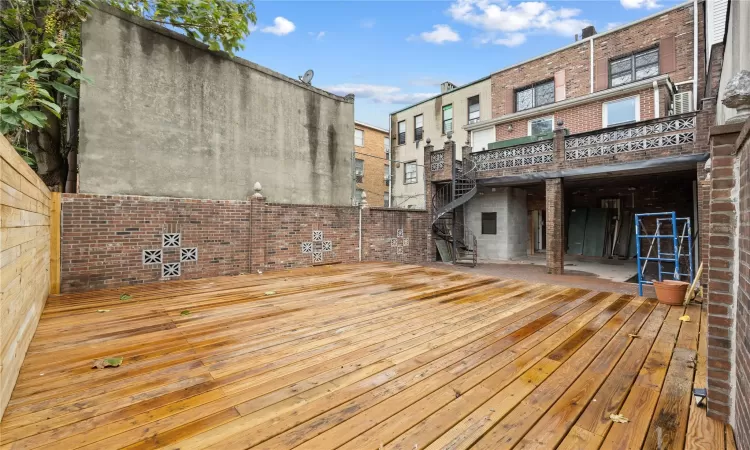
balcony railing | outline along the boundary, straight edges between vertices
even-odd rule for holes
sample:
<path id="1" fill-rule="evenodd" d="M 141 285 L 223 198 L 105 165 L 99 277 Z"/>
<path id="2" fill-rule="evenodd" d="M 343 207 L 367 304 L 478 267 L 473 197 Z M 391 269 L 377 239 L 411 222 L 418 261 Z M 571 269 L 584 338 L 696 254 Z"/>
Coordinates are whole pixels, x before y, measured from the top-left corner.
<path id="1" fill-rule="evenodd" d="M 483 171 L 534 165 L 553 162 L 553 140 L 547 140 L 528 144 L 496 150 L 489 150 L 473 153 L 472 156 L 477 165 L 477 171 Z"/>
<path id="2" fill-rule="evenodd" d="M 673 116 L 618 127 L 570 136 L 565 139 L 565 160 L 570 161 L 592 157 L 619 154 L 629 152 L 653 149 L 685 144 L 691 144 L 695 142 L 696 117 L 694 112 L 677 116 Z"/>
<path id="3" fill-rule="evenodd" d="M 443 170 L 444 166 L 444 150 L 436 150 L 431 153 L 430 158 L 430 171 L 434 172 Z"/>

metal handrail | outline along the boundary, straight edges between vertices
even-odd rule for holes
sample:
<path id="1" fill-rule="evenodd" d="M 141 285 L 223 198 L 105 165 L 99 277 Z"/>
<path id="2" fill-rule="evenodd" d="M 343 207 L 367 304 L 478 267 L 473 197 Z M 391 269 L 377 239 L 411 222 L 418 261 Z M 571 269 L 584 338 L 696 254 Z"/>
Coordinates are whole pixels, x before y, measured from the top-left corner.
<path id="1" fill-rule="evenodd" d="M 465 157 L 455 172 L 455 178 L 449 183 L 438 185 L 432 198 L 433 211 L 432 228 L 435 233 L 445 239 L 455 240 L 457 250 L 472 252 L 473 265 L 475 266 L 477 261 L 477 241 L 475 236 L 469 228 L 462 224 L 455 224 L 449 229 L 442 220 L 443 216 L 469 201 L 477 192 L 477 164 L 471 157 Z M 457 255 L 453 255 L 454 263 Z"/>

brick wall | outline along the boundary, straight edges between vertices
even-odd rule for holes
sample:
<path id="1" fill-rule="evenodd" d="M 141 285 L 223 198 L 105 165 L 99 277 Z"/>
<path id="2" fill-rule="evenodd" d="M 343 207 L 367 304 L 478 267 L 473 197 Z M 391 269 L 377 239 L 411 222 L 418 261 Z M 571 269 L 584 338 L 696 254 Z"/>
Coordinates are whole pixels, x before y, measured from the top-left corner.
<path id="1" fill-rule="evenodd" d="M 322 254 L 322 264 L 353 262 L 359 261 L 358 208 L 306 205 L 273 204 L 254 198 L 249 201 L 226 201 L 130 196 L 104 196 L 66 193 L 63 198 L 62 213 L 62 292 L 115 287 L 171 279 L 199 278 L 314 265 L 313 252 L 303 253 L 303 243 L 308 242 Z M 429 251 L 427 212 L 418 210 L 394 210 L 378 208 L 368 208 L 363 211 L 363 260 L 394 261 L 409 263 L 427 262 Z M 198 248 L 198 259 L 194 262 L 182 262 L 180 277 L 162 277 L 162 264 L 144 264 L 142 251 L 162 249 L 164 263 L 180 262 L 180 248 L 161 247 L 163 233 L 181 233 L 181 248 Z M 314 240 L 313 231 L 323 231 L 321 241 Z M 330 249 L 322 249 L 323 241 L 331 241 Z"/>
<path id="2" fill-rule="evenodd" d="M 611 59 L 660 46 L 660 61 L 672 56 L 674 60 L 673 68 L 660 74 L 667 74 L 674 83 L 692 80 L 693 62 L 693 5 L 687 5 L 648 20 L 611 33 L 594 36 L 593 44 L 595 71 L 598 65 L 608 65 Z M 559 96 L 556 88 L 556 101 L 584 96 L 592 92 L 590 41 L 586 39 L 579 44 L 505 70 L 494 73 L 491 80 L 492 117 L 500 117 L 514 112 L 513 93 L 520 88 L 564 75 L 564 96 Z M 561 119 L 572 134 L 587 132 L 602 128 L 602 101 L 594 101 L 589 103 L 496 126 L 496 139 L 500 141 L 528 136 L 528 120 L 544 117 L 554 116 L 554 123 Z M 635 95 L 640 96 L 640 120 L 654 119 L 654 90 L 650 87 L 639 92 L 612 97 L 608 101 Z M 703 59 L 705 54 L 702 41 L 703 25 L 703 8 L 699 7 L 698 17 L 699 25 L 699 67 L 704 67 Z M 668 97 L 664 89 L 659 90 L 660 100 L 660 115 L 665 115 L 668 107 Z M 661 47 L 665 40 L 673 40 L 674 51 Z M 703 71 L 698 72 L 699 97 L 703 86 Z M 594 75 L 594 92 L 608 87 L 598 85 Z M 691 84 L 680 85 L 677 90 L 691 90 Z"/>
<path id="3" fill-rule="evenodd" d="M 732 408 L 732 374 L 734 369 L 732 360 L 733 344 L 732 333 L 736 326 L 735 319 L 737 305 L 734 303 L 737 268 L 735 258 L 739 250 L 736 246 L 737 197 L 734 191 L 737 181 L 734 174 L 735 154 L 735 144 L 742 124 L 716 126 L 711 128 L 711 162 L 712 160 L 709 226 L 709 252 L 708 337 L 708 414 L 712 417 L 725 421 L 729 419 Z"/>
<path id="4" fill-rule="evenodd" d="M 355 146 L 354 149 L 356 158 L 363 160 L 364 164 L 364 175 L 361 183 L 356 183 L 356 187 L 363 190 L 367 195 L 367 201 L 370 206 L 379 207 L 384 206 L 384 196 L 388 191 L 388 187 L 385 182 L 384 177 L 386 170 L 387 161 L 386 160 L 384 140 L 389 134 L 361 123 L 355 123 L 355 128 L 364 131 L 364 147 Z"/>
<path id="5" fill-rule="evenodd" d="M 502 124 L 496 126 L 496 140 L 501 141 L 528 136 L 528 122 L 537 118 L 552 117 L 555 125 L 559 120 L 563 120 L 564 126 L 572 134 L 583 133 L 603 128 L 602 106 L 605 101 L 596 101 L 588 103 L 530 118 Z M 644 121 L 654 118 L 654 92 L 652 87 L 638 92 L 607 98 L 606 102 L 638 95 L 640 103 L 640 120 Z M 510 125 L 513 130 L 508 130 Z"/>
<path id="6" fill-rule="evenodd" d="M 134 196 L 107 196 L 76 194 L 64 194 L 62 202 L 61 270 L 63 292 L 115 287 L 161 280 L 161 264 L 144 265 L 142 259 L 143 250 L 162 249 L 162 234 L 166 232 L 180 232 L 183 248 L 198 247 L 198 261 L 181 264 L 182 279 L 249 273 L 249 247 L 250 225 L 246 202 L 184 199 Z M 163 248 L 163 262 L 180 262 L 179 248 Z"/>
<path id="7" fill-rule="evenodd" d="M 750 121 L 747 120 L 738 140 L 739 146 L 738 158 L 739 186 L 739 197 L 738 201 L 739 227 L 738 234 L 739 246 L 738 250 L 739 254 L 737 271 L 738 279 L 736 336 L 735 335 L 736 355 L 735 365 L 736 371 L 735 431 L 739 445 L 742 450 L 750 449 Z"/>

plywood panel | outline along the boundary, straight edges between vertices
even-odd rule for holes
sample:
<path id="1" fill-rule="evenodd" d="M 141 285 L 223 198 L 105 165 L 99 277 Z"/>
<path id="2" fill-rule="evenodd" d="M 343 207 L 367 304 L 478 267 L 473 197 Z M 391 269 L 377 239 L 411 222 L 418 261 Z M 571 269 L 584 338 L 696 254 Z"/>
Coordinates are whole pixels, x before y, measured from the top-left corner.
<path id="1" fill-rule="evenodd" d="M 8 403 L 26 353 L 37 326 L 49 292 L 50 236 L 50 204 L 51 194 L 42 181 L 17 153 L 5 138 L 0 137 L 0 419 Z"/>

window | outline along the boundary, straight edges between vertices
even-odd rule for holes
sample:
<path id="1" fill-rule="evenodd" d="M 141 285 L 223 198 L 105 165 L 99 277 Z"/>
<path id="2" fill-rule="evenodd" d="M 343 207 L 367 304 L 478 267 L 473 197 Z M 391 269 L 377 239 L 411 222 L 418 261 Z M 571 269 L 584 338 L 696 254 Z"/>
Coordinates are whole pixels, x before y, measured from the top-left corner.
<path id="1" fill-rule="evenodd" d="M 419 141 L 422 140 L 423 134 L 423 114 L 422 116 L 421 114 L 414 117 L 414 129 L 415 141 Z"/>
<path id="2" fill-rule="evenodd" d="M 385 208 L 389 208 L 390 206 L 390 201 L 389 194 L 386 190 L 384 193 L 383 199 L 384 197 L 384 206 Z"/>
<path id="3" fill-rule="evenodd" d="M 551 133 L 553 130 L 554 117 L 550 116 L 551 117 L 546 117 L 534 119 L 528 121 L 528 132 L 529 136 L 537 136 L 549 133 Z"/>
<path id="4" fill-rule="evenodd" d="M 410 184 L 417 183 L 417 165 L 416 161 L 415 161 L 405 163 L 404 170 L 404 184 Z"/>
<path id="5" fill-rule="evenodd" d="M 442 129 L 442 134 L 446 134 L 453 131 L 453 114 L 452 105 L 447 105 L 442 108 L 442 122 L 443 120 Z"/>
<path id="6" fill-rule="evenodd" d="M 362 200 L 363 189 L 356 189 L 355 193 L 355 197 L 354 202 L 355 202 L 355 206 L 357 206 L 361 204 Z"/>
<path id="7" fill-rule="evenodd" d="M 497 227 L 497 212 L 485 213 L 484 211 L 481 215 L 481 234 L 486 235 L 494 235 L 498 233 L 496 231 Z"/>
<path id="8" fill-rule="evenodd" d="M 614 87 L 659 75 L 659 57 L 658 48 L 656 48 L 613 60 L 609 64 L 609 83 L 610 87 Z"/>
<path id="9" fill-rule="evenodd" d="M 554 93 L 554 80 L 550 80 L 545 82 L 536 84 L 516 91 L 515 95 L 516 99 L 516 111 L 521 111 L 553 103 L 555 98 Z"/>
<path id="10" fill-rule="evenodd" d="M 364 160 L 359 159 L 355 159 L 355 174 L 356 182 L 358 183 L 362 183 L 363 181 L 364 169 Z"/>
<path id="11" fill-rule="evenodd" d="M 388 186 L 390 182 L 390 168 L 389 164 L 385 164 L 384 167 L 384 181 L 386 186 Z"/>
<path id="12" fill-rule="evenodd" d="M 480 121 L 480 112 L 479 97 L 478 95 L 468 99 L 468 123 L 472 124 Z"/>
<path id="13" fill-rule="evenodd" d="M 355 142 L 355 146 L 364 147 L 364 131 L 359 129 L 355 129 L 355 133 L 354 138 Z"/>
<path id="14" fill-rule="evenodd" d="M 399 122 L 398 123 L 398 145 L 404 145 L 406 141 L 406 123 L 405 121 L 401 121 Z"/>
<path id="15" fill-rule="evenodd" d="M 389 158 L 390 154 L 390 138 L 387 136 L 385 136 L 384 139 L 384 149 L 386 157 L 386 159 L 391 159 Z"/>
<path id="16" fill-rule="evenodd" d="M 604 103 L 603 106 L 603 127 L 618 125 L 636 122 L 640 120 L 639 96 L 635 96 Z"/>

